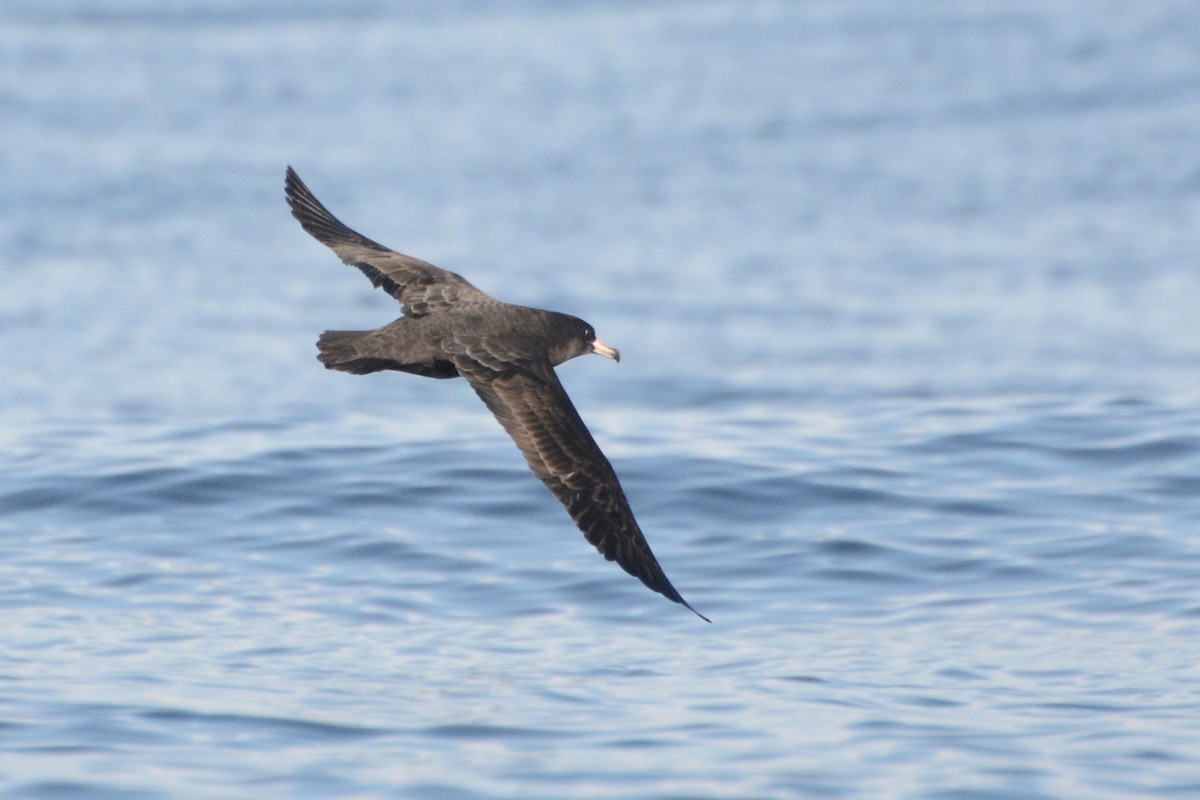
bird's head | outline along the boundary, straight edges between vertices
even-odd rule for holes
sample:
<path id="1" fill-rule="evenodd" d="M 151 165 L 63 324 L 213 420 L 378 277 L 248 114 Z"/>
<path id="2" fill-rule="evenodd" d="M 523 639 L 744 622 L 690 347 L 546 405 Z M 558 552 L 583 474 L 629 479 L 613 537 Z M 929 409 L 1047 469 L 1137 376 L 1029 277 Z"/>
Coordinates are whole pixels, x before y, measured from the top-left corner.
<path id="1" fill-rule="evenodd" d="M 581 319 L 566 315 L 556 314 L 552 323 L 550 360 L 555 366 L 577 356 L 595 353 L 619 362 L 620 354 L 618 350 L 606 345 L 596 337 L 593 327 Z"/>

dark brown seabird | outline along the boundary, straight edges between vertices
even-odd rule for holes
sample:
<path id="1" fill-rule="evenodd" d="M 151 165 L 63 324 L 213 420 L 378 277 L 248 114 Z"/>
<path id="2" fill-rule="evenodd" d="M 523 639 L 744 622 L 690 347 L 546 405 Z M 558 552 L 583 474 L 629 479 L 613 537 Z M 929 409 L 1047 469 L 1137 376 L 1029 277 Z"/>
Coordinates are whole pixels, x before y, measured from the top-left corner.
<path id="1" fill-rule="evenodd" d="M 499 302 L 456 274 L 382 246 L 342 224 L 315 197 L 289 165 L 285 185 L 287 202 L 303 229 L 401 303 L 403 316 L 389 324 L 371 331 L 326 331 L 318 338 L 319 359 L 327 368 L 359 374 L 393 369 L 433 378 L 464 377 L 516 443 L 531 469 L 565 507 L 587 539 L 607 560 L 612 560 L 651 589 L 708 620 L 688 604 L 665 576 L 637 523 L 615 473 L 573 405 L 552 368 L 576 356 L 593 353 L 619 361 L 619 352 L 598 340 L 592 327 L 574 316 Z"/>

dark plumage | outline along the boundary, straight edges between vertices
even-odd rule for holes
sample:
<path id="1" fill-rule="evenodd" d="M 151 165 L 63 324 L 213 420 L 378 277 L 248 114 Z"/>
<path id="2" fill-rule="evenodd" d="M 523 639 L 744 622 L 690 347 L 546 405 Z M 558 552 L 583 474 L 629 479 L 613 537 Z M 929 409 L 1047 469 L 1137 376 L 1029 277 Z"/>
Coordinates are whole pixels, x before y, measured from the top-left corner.
<path id="1" fill-rule="evenodd" d="M 591 326 L 573 316 L 499 302 L 456 274 L 389 249 L 357 233 L 333 217 L 288 166 L 285 185 L 287 201 L 302 228 L 402 304 L 403 317 L 372 331 L 325 331 L 318 340 L 319 359 L 327 368 L 360 374 L 393 369 L 433 378 L 464 377 L 517 444 L 532 471 L 558 497 L 587 539 L 607 560 L 613 560 L 651 589 L 692 610 L 664 574 L 635 519 L 614 470 L 593 439 L 552 368 L 576 356 L 593 353 L 619 360 L 619 352 L 598 340 Z"/>

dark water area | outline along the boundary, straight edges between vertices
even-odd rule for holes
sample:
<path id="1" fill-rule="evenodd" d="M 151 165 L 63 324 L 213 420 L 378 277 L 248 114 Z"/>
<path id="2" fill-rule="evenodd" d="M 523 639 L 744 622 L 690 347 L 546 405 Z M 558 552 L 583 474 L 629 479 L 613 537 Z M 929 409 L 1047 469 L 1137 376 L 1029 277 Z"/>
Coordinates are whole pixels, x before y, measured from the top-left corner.
<path id="1" fill-rule="evenodd" d="M 1188 3 L 412 3 L 9 3 L 0 13 L 0 353 L 0 798 L 346 797 L 467 798 L 1176 798 L 1200 795 L 1200 150 L 1200 8 Z M 498 298 L 582 315 L 623 360 L 575 359 L 558 372 L 618 474 L 666 574 L 712 626 L 652 592 L 594 553 L 464 382 L 323 371 L 312 344 L 321 330 L 382 326 L 399 306 L 301 232 L 282 201 L 283 170 L 290 162 L 339 217 L 371 238 L 458 272 Z"/>

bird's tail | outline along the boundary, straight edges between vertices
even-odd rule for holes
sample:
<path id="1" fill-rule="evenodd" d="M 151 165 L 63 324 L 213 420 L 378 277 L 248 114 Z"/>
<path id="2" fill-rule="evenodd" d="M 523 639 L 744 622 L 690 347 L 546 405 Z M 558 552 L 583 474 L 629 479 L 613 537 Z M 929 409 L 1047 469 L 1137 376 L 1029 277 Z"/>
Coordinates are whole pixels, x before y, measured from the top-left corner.
<path id="1" fill-rule="evenodd" d="M 365 374 L 395 367 L 391 360 L 371 355 L 373 331 L 325 331 L 319 338 L 317 344 L 319 351 L 318 360 L 329 369 L 343 371 L 353 374 Z"/>

